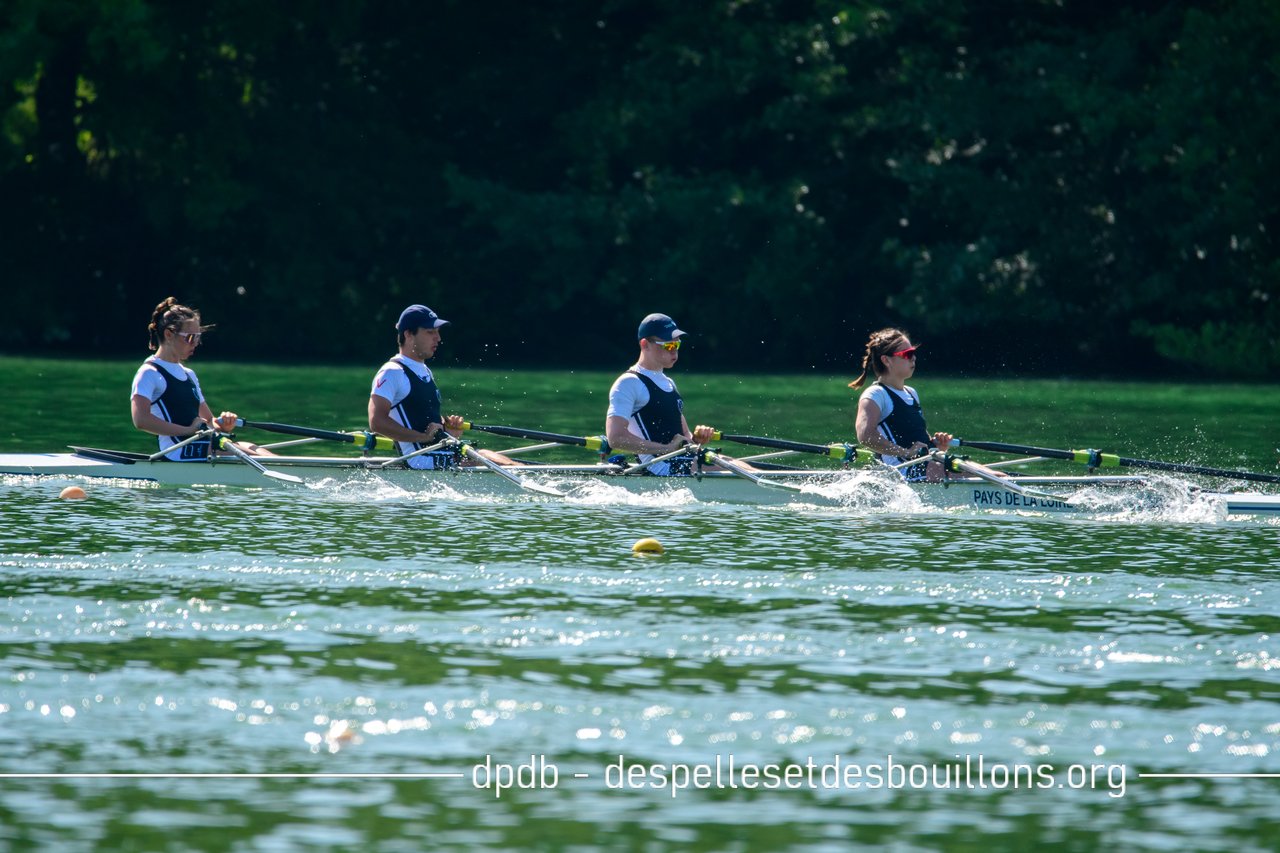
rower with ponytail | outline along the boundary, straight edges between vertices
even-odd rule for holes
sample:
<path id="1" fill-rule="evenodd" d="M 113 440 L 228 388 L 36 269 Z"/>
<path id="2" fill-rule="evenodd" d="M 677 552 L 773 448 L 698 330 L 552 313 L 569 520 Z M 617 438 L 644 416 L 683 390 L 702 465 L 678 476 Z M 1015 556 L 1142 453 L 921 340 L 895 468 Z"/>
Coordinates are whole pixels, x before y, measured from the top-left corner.
<path id="1" fill-rule="evenodd" d="M 145 360 L 136 373 L 132 384 L 131 407 L 132 422 L 138 429 L 158 436 L 160 450 L 173 447 L 208 425 L 224 432 L 232 432 L 238 416 L 233 412 L 224 412 L 215 418 L 205 399 L 194 371 L 185 364 L 201 343 L 203 334 L 214 327 L 201 324 L 200 312 L 179 302 L 173 297 L 169 297 L 155 307 L 148 327 L 149 349 L 155 354 Z M 166 454 L 166 458 L 176 461 L 204 460 L 212 453 L 211 440 L 204 439 L 183 445 Z M 255 445 L 237 442 L 237 446 L 249 453 L 267 453 Z"/>
<path id="2" fill-rule="evenodd" d="M 862 374 L 848 386 L 857 389 L 862 387 L 870 370 L 876 376 L 875 382 L 863 392 L 859 400 L 856 427 L 857 439 L 865 447 L 879 454 L 882 461 L 893 466 L 910 460 L 931 449 L 946 450 L 953 437 L 946 432 L 928 433 L 918 393 L 905 382 L 915 373 L 917 348 L 904 330 L 890 327 L 873 332 L 867 342 L 862 362 Z M 931 461 L 925 465 L 914 465 L 900 470 L 908 480 L 940 481 L 943 473 L 941 463 Z"/>

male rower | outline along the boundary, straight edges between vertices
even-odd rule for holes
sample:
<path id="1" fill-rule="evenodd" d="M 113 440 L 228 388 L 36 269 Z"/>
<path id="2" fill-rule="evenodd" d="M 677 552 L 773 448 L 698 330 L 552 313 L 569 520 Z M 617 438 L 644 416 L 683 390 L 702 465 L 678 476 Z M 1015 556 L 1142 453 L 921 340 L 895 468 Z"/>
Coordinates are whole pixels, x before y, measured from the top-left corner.
<path id="1" fill-rule="evenodd" d="M 636 364 L 618 377 L 610 390 L 605 432 L 609 446 L 614 449 L 636 453 L 642 463 L 680 449 L 688 444 L 703 445 L 710 441 L 714 432 L 712 427 L 700 425 L 691 431 L 683 413 L 683 401 L 673 381 L 665 372 L 677 363 L 682 339 L 686 335 L 668 315 L 655 313 L 644 317 L 638 328 L 639 357 Z M 648 472 L 659 476 L 688 475 L 697 456 L 692 453 L 649 465 Z"/>
<path id="2" fill-rule="evenodd" d="M 464 420 L 460 415 L 442 416 L 441 397 L 432 372 L 424 362 L 434 356 L 441 343 L 441 327 L 449 323 L 423 304 L 414 304 L 403 310 L 396 324 L 398 352 L 380 368 L 374 378 L 368 405 L 368 423 L 370 431 L 395 439 L 400 454 L 405 455 L 439 442 L 447 436 L 460 437 Z M 452 467 L 457 464 L 458 456 L 454 450 L 442 449 L 411 457 L 406 463 L 414 469 L 436 469 Z M 498 464 L 517 464 L 502 454 L 481 450 L 482 455 Z"/>

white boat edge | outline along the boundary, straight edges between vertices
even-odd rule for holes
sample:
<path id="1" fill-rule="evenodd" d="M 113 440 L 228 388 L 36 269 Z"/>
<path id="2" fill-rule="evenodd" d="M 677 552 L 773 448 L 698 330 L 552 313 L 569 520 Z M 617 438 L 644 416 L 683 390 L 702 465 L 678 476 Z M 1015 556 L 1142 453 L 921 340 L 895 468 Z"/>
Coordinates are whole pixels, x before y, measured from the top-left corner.
<path id="1" fill-rule="evenodd" d="M 526 465 L 508 469 L 523 477 L 564 489 L 593 482 L 607 484 L 638 493 L 658 493 L 687 488 L 699 501 L 752 504 L 841 503 L 841 487 L 867 478 L 857 470 L 794 469 L 760 472 L 764 486 L 725 471 L 710 471 L 696 477 L 622 476 L 610 465 Z M 74 453 L 0 453 L 0 476 L 66 477 L 148 482 L 166 486 L 206 487 L 289 488 L 234 457 L 217 457 L 209 461 L 177 462 L 149 459 L 143 454 L 78 447 Z M 1149 482 L 1141 476 L 1012 476 L 1010 481 L 1041 494 L 1021 494 L 975 478 L 954 478 L 944 484 L 910 484 L 929 507 L 1045 513 L 1088 513 L 1090 508 L 1042 496 L 1055 490 L 1077 494 L 1086 487 L 1120 495 Z M 367 457 L 257 456 L 269 470 L 289 473 L 308 482 L 376 478 L 412 491 L 443 484 L 460 493 L 482 496 L 520 494 L 521 487 L 483 467 L 436 471 L 412 470 L 401 464 L 383 468 L 386 459 Z M 1232 517 L 1280 517 L 1280 495 L 1251 492 L 1216 492 L 1200 490 L 1196 499 L 1219 504 L 1225 515 Z M 779 488 L 769 488 L 768 483 L 786 484 Z"/>

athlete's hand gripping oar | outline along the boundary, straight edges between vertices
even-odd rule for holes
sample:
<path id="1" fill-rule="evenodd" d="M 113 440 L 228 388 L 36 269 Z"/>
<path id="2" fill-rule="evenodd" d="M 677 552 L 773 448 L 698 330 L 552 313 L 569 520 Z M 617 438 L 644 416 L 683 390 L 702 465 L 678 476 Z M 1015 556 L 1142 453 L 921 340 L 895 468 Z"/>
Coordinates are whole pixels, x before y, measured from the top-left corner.
<path id="1" fill-rule="evenodd" d="M 218 448 L 227 450 L 266 477 L 283 482 L 294 484 L 301 484 L 305 482 L 302 478 L 292 475 L 269 470 L 251 455 L 239 447 L 227 435 L 217 435 L 214 440 Z"/>
<path id="2" fill-rule="evenodd" d="M 952 444 L 991 452 L 1018 455 L 1031 455 L 1077 462 L 1096 468 L 1119 467 L 1131 467 L 1259 482 L 1280 483 L 1280 475 L 1214 468 L 1202 466 L 1123 457 L 1094 450 L 1065 450 L 1004 443 L 953 439 Z"/>
<path id="3" fill-rule="evenodd" d="M 392 439 L 365 431 L 357 432 L 342 432 L 288 424 L 250 421 L 243 419 L 237 419 L 237 425 L 267 431 L 352 444 L 365 451 L 377 449 L 395 450 L 395 443 Z"/>
<path id="4" fill-rule="evenodd" d="M 565 493 L 517 475 L 508 470 L 503 466 L 487 458 L 478 450 L 467 443 L 454 439 L 460 453 L 464 456 L 472 459 L 487 467 L 492 471 L 509 480 L 525 490 L 553 497 L 566 497 Z"/>
<path id="5" fill-rule="evenodd" d="M 463 421 L 462 430 L 473 430 L 511 437 L 523 438 L 569 445 L 578 446 L 608 454 L 610 447 L 603 436 L 576 436 L 515 427 L 496 425 L 483 425 Z"/>
<path id="6" fill-rule="evenodd" d="M 848 444 L 835 444 L 823 445 L 748 435 L 725 434 L 715 431 L 712 435 L 712 440 L 725 440 L 743 444 L 826 456 L 847 463 L 854 462 L 867 463 L 877 460 L 877 455 L 868 450 Z"/>

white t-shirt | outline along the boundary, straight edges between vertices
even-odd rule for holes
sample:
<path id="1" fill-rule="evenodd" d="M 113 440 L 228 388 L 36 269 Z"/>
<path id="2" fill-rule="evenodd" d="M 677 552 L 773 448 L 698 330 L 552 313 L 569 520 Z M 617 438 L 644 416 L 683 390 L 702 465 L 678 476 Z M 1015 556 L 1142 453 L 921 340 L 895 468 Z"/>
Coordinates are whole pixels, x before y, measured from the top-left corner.
<path id="1" fill-rule="evenodd" d="M 132 383 L 131 396 L 142 396 L 151 401 L 150 413 L 164 420 L 169 420 L 158 402 L 167 386 L 166 379 L 158 372 L 162 369 L 177 381 L 191 381 L 198 403 L 206 402 L 194 371 L 182 364 L 170 362 L 153 357 L 144 362 L 137 370 Z M 157 436 L 159 449 L 163 450 L 177 443 L 182 438 L 173 436 Z M 181 449 L 169 453 L 165 457 L 180 462 Z"/>
<path id="2" fill-rule="evenodd" d="M 650 395 L 646 386 L 640 378 L 630 371 L 618 376 L 609 392 L 609 405 L 606 417 L 622 417 L 631 421 L 631 432 L 640 437 L 644 437 L 634 419 L 634 415 L 649 402 Z M 674 391 L 676 387 L 674 381 L 662 371 L 656 371 L 644 368 L 638 364 L 629 369 L 645 375 L 660 389 L 667 392 Z"/>
<path id="3" fill-rule="evenodd" d="M 609 403 L 606 417 L 621 417 L 628 420 L 628 432 L 640 438 L 646 438 L 635 416 L 650 400 L 650 394 L 644 382 L 630 371 L 618 376 L 609 392 Z M 651 380 L 660 390 L 670 392 L 676 389 L 675 382 L 662 371 L 655 371 L 636 365 L 629 369 L 642 374 Z M 669 467 L 667 462 L 663 462 L 650 466 L 649 470 L 656 475 L 667 475 Z M 638 458 L 642 463 L 653 458 L 654 454 L 638 454 Z"/>
<path id="4" fill-rule="evenodd" d="M 386 398 L 392 405 L 392 417 L 399 425 L 408 426 L 400 418 L 394 408 L 410 394 L 410 383 L 402 368 L 407 367 L 425 382 L 433 382 L 433 373 L 424 363 L 396 354 L 379 369 L 373 380 L 371 394 Z"/>
<path id="5" fill-rule="evenodd" d="M 371 394 L 387 399 L 392 407 L 389 413 L 393 421 L 402 426 L 409 426 L 401 416 L 396 406 L 410 394 L 410 383 L 402 368 L 407 368 L 425 382 L 433 382 L 433 375 L 429 367 L 419 361 L 397 354 L 385 363 L 376 374 L 372 383 Z M 408 459 L 405 463 L 412 468 L 429 470 L 437 467 L 430 453 Z M 412 453 L 417 448 L 414 443 L 397 441 L 396 446 L 401 455 Z"/>

